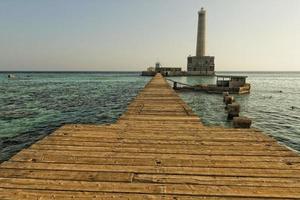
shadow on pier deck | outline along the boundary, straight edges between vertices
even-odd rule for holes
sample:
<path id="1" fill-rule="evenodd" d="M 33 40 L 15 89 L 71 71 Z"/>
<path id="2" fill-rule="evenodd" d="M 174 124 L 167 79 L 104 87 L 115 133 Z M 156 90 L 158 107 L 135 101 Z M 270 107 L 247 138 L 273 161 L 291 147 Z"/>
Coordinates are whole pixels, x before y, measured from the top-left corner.
<path id="1" fill-rule="evenodd" d="M 251 129 L 246 130 L 215 127 L 206 127 L 201 124 L 200 120 L 169 86 L 164 78 L 158 74 L 145 87 L 128 107 L 128 109 L 116 123 L 111 125 L 65 125 L 50 135 L 28 148 L 23 150 L 0 166 L 0 199 L 132 199 L 254 199 L 258 198 L 283 199 L 300 199 L 300 156 L 285 147 L 280 145 L 273 139 L 257 130 Z"/>

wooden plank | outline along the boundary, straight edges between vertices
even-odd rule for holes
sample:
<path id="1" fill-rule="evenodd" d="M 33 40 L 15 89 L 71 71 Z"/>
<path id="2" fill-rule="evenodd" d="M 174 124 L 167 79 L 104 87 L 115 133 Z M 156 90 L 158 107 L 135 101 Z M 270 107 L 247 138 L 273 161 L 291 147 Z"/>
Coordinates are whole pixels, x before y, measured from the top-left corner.
<path id="1" fill-rule="evenodd" d="M 144 194 L 163 194 L 176 195 L 180 194 L 187 195 L 196 195 L 238 197 L 264 197 L 295 198 L 300 198 L 300 190 L 297 188 L 276 187 L 246 186 L 222 186 L 200 185 L 176 184 L 161 184 L 139 183 L 130 183 L 108 182 L 97 182 L 54 180 L 26 179 L 4 178 L 0 178 L 0 188 L 7 188 L 29 189 L 50 190 L 79 191 L 98 192 L 96 191 L 107 192 L 139 193 Z"/>
<path id="2" fill-rule="evenodd" d="M 98 138 L 98 140 L 102 139 L 103 138 L 116 138 L 137 139 L 142 139 L 146 140 L 150 139 L 155 140 L 166 140 L 171 137 L 171 135 L 155 134 L 144 135 L 134 134 L 121 133 L 117 134 L 112 133 L 108 133 L 105 135 L 98 134 L 97 132 L 83 132 L 79 133 L 73 132 L 75 133 L 58 133 L 55 135 L 62 135 L 74 137 L 89 137 Z M 172 140 L 189 140 L 196 141 L 194 140 L 203 141 L 224 141 L 222 142 L 228 141 L 237 142 L 241 141 L 250 142 L 271 142 L 275 140 L 269 138 L 253 137 L 250 138 L 246 137 L 225 137 L 227 136 L 221 137 L 211 137 L 208 135 L 199 135 L 195 136 L 187 135 L 188 136 L 182 135 L 174 135 L 173 137 L 172 135 Z"/>
<path id="3" fill-rule="evenodd" d="M 270 162 L 279 161 L 287 163 L 289 165 L 296 163 L 300 163 L 300 158 L 296 156 L 285 156 L 285 157 L 269 155 L 268 156 L 246 155 L 204 155 L 198 156 L 200 155 L 182 154 L 168 154 L 156 153 L 158 154 L 151 153 L 147 153 L 125 152 L 110 152 L 90 152 L 87 154 L 86 152 L 78 151 L 54 150 L 38 150 L 24 149 L 20 153 L 16 155 L 11 159 L 28 155 L 28 156 L 43 155 L 58 155 L 71 156 L 92 157 L 99 158 L 104 157 L 117 158 L 147 158 L 152 159 L 150 158 L 159 159 L 169 158 L 176 159 L 196 159 L 203 160 L 201 159 L 208 160 L 217 160 L 240 161 L 263 161 Z"/>
<path id="4" fill-rule="evenodd" d="M 20 153 L 45 153 L 58 153 L 67 154 L 74 153 L 81 156 L 85 149 L 89 149 L 92 157 L 96 156 L 101 157 L 102 155 L 106 155 L 106 153 L 114 153 L 126 156 L 131 154 L 135 156 L 139 156 L 139 155 L 148 157 L 153 155 L 157 155 L 159 157 L 163 157 L 169 154 L 176 155 L 182 154 L 182 158 L 197 158 L 197 155 L 209 156 L 216 156 L 223 155 L 228 152 L 228 155 L 225 155 L 224 158 L 231 156 L 237 157 L 241 156 L 245 158 L 254 156 L 262 152 L 270 153 L 269 155 L 264 155 L 258 156 L 263 158 L 270 157 L 279 157 L 279 161 L 281 156 L 275 153 L 282 154 L 280 153 L 288 154 L 289 151 L 283 150 L 274 150 L 264 151 L 264 148 L 258 148 L 258 150 L 249 150 L 250 154 L 240 155 L 235 153 L 231 154 L 236 148 L 237 150 L 239 146 L 229 148 L 229 150 L 224 150 L 228 146 L 224 146 L 218 147 L 215 151 L 213 148 L 206 146 L 201 146 L 198 148 L 202 151 L 197 152 L 197 145 L 193 146 L 195 148 L 189 147 L 179 150 L 169 149 L 165 147 L 159 152 L 154 148 L 148 147 L 149 143 L 145 148 L 141 143 L 139 147 L 130 146 L 130 143 L 124 143 L 129 146 L 122 148 L 122 144 L 116 143 L 101 143 L 100 146 L 96 146 L 66 145 L 66 149 L 63 149 L 63 145 L 42 145 L 44 144 L 35 145 L 30 148 L 22 150 Z M 295 163 L 298 157 L 292 153 L 285 158 L 295 157 Z M 243 151 L 247 151 L 246 147 Z M 217 154 L 222 151 L 224 153 Z M 167 145 L 171 147 L 173 145 Z M 274 154 L 271 153 L 274 151 Z M 266 159 L 269 160 L 269 158 Z"/>
<path id="5" fill-rule="evenodd" d="M 241 130 L 230 131 L 228 134 L 226 130 L 217 130 L 195 129 L 191 130 L 190 127 L 182 130 L 180 129 L 176 129 L 172 130 L 172 128 L 168 129 L 169 130 L 157 129 L 136 129 L 138 130 L 127 128 L 121 129 L 117 131 L 118 130 L 68 130 L 56 131 L 59 133 L 71 134 L 72 133 L 78 133 L 86 134 L 93 133 L 97 132 L 99 135 L 116 134 L 125 134 L 123 133 L 130 134 L 139 134 L 144 133 L 156 135 L 160 135 L 162 134 L 167 135 L 171 135 L 175 136 L 179 135 L 184 136 L 194 136 L 205 137 L 203 136 L 212 137 L 216 137 L 220 136 L 225 137 L 232 137 L 251 138 L 249 137 L 258 138 L 269 138 L 268 136 L 264 135 L 263 136 L 260 132 L 254 131 L 248 131 L 248 132 Z"/>
<path id="6" fill-rule="evenodd" d="M 108 172 L 141 173 L 145 173 L 174 174 L 191 175 L 230 176 L 256 177 L 271 177 L 300 178 L 300 171 L 297 169 L 272 169 L 238 168 L 228 168 L 230 167 L 222 168 L 200 167 L 168 167 L 156 165 L 157 166 L 141 166 L 129 165 L 125 167 L 121 165 L 103 165 L 81 164 L 43 163 L 19 162 L 4 162 L 1 166 L 1 168 L 18 169 L 29 169 L 56 170 L 84 171 L 95 171 Z"/>
<path id="7" fill-rule="evenodd" d="M 271 178 L 267 177 L 263 178 L 251 177 L 228 177 L 218 176 L 214 177 L 210 176 L 206 176 L 184 175 L 177 175 L 155 174 L 135 174 L 133 178 L 133 182 L 152 183 L 166 184 L 164 183 L 174 184 L 178 183 L 185 184 L 211 185 L 232 186 L 230 185 L 241 186 L 247 186 L 274 187 L 289 187 L 300 188 L 300 179 L 276 178 Z"/>
<path id="8" fill-rule="evenodd" d="M 173 149 L 173 148 L 178 149 L 188 149 L 195 150 L 206 149 L 213 150 L 211 149 L 218 150 L 246 150 L 253 151 L 258 150 L 279 151 L 290 151 L 286 148 L 278 145 L 274 146 L 267 146 L 263 144 L 259 144 L 255 143 L 253 144 L 249 143 L 246 147 L 244 143 L 231 143 L 226 145 L 226 143 L 216 142 L 214 143 L 212 142 L 208 144 L 203 143 L 193 144 L 185 145 L 187 144 L 158 144 L 154 142 L 152 143 L 139 143 L 117 142 L 110 142 L 110 143 L 99 141 L 79 141 L 69 140 L 51 139 L 48 138 L 47 140 L 42 140 L 35 144 L 42 145 L 56 145 L 77 146 L 100 147 L 118 147 L 127 148 L 131 147 L 140 148 Z"/>
<path id="9" fill-rule="evenodd" d="M 108 182 L 132 182 L 133 173 L 121 172 L 115 172 L 117 173 L 111 172 L 92 172 L 83 171 L 85 172 L 80 171 L 60 170 L 48 170 L 18 169 L 19 170 L 12 169 L 8 169 L 0 168 L 0 177 L 7 178 L 24 178 L 39 179 L 60 180 L 64 180 L 87 181 L 96 181 L 101 182 L 99 181 Z"/>
<path id="10" fill-rule="evenodd" d="M 202 155 L 255 155 L 259 156 L 260 155 L 265 156 L 269 155 L 276 156 L 298 156 L 294 152 L 283 150 L 275 150 L 271 151 L 267 150 L 258 150 L 254 149 L 250 151 L 251 150 L 243 149 L 238 151 L 234 149 L 225 150 L 223 149 L 219 150 L 202 148 L 196 149 L 174 149 L 176 148 L 171 149 L 167 148 L 163 149 L 163 148 L 159 149 L 155 148 L 146 148 L 124 147 L 119 147 L 117 146 L 113 148 L 111 147 L 99 147 L 83 146 L 51 145 L 38 145 L 36 144 L 31 146 L 31 149 L 40 150 L 63 150 L 91 152 L 131 152 L 142 153 L 175 154 L 179 154 Z"/>
<path id="11" fill-rule="evenodd" d="M 83 142 L 111 143 L 115 143 L 140 144 L 151 144 L 156 145 L 154 144 L 160 145 L 164 144 L 165 145 L 177 145 L 194 146 L 192 145 L 199 146 L 225 146 L 246 146 L 246 147 L 250 146 L 254 148 L 256 147 L 263 146 L 272 149 L 272 148 L 287 149 L 287 148 L 273 141 L 262 141 L 258 143 L 257 141 L 231 141 L 223 142 L 225 141 L 203 140 L 175 140 L 171 139 L 167 140 L 157 139 L 150 139 L 144 140 L 146 139 L 122 138 L 101 138 L 101 141 L 99 138 L 95 137 L 88 137 L 80 136 L 76 137 L 70 136 L 51 135 L 44 139 L 36 143 L 39 144 L 50 142 L 49 143 L 58 141 Z"/>
<path id="12" fill-rule="evenodd" d="M 160 165 L 158 166 L 196 167 L 200 167 L 221 168 L 219 167 L 227 168 L 225 167 L 234 168 L 242 168 L 275 169 L 300 169 L 300 163 L 285 162 L 275 161 L 272 162 L 268 161 L 256 161 L 224 160 L 218 160 L 213 158 L 209 159 L 194 159 L 172 158 L 138 158 L 134 157 L 130 158 L 114 157 L 100 157 L 78 156 L 67 156 L 63 154 L 59 154 L 39 153 L 41 152 L 33 154 L 23 154 L 15 156 L 11 159 L 12 161 L 27 162 L 33 162 L 66 163 L 71 163 L 101 165 L 109 164 L 110 165 L 123 165 L 128 166 L 132 165 L 145 166 L 153 166 Z"/>
<path id="13" fill-rule="evenodd" d="M 120 193 L 91 192 L 70 191 L 48 190 L 43 190 L 21 189 L 11 189 L 7 188 L 3 189 L 0 188 L 0 199 L 3 200 L 21 199 L 24 200 L 47 200 L 51 199 L 62 200 L 71 200 L 78 199 L 82 200 L 99 199 L 103 200 L 103 199 L 132 200 L 150 199 L 171 200 L 190 200 L 194 199 L 217 200 L 249 200 L 249 198 L 245 197 L 219 197 L 197 196 L 175 195 L 171 195 L 163 194 L 165 195 L 154 194 Z M 255 199 L 261 200 L 261 198 L 251 198 L 251 200 L 257 200 Z M 278 200 L 284 200 L 281 198 L 275 198 Z M 270 197 L 266 199 L 271 199 Z"/>

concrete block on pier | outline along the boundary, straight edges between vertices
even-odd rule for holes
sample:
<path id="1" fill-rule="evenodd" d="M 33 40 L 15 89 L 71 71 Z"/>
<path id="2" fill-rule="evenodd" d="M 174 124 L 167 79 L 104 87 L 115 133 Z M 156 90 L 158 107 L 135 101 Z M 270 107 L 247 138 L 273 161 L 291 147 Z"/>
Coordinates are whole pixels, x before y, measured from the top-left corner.
<path id="1" fill-rule="evenodd" d="M 226 106 L 233 103 L 235 100 L 233 96 L 226 96 L 224 97 L 224 101 L 226 105 Z"/>
<path id="2" fill-rule="evenodd" d="M 236 128 L 250 128 L 251 124 L 252 124 L 252 120 L 247 117 L 234 117 L 233 120 L 233 127 Z"/>
<path id="3" fill-rule="evenodd" d="M 223 102 L 225 102 L 225 97 L 228 96 L 229 96 L 229 92 L 223 92 Z"/>
<path id="4" fill-rule="evenodd" d="M 238 117 L 239 115 L 240 109 L 240 105 L 237 103 L 231 103 L 233 104 L 229 104 L 227 105 L 228 113 L 228 119 L 233 119 L 234 117 Z"/>

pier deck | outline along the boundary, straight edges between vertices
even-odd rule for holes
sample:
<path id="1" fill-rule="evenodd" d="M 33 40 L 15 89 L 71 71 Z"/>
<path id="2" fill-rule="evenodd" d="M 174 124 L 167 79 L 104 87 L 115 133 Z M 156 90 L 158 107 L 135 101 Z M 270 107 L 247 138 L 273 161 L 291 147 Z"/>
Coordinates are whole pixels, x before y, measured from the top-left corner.
<path id="1" fill-rule="evenodd" d="M 12 157 L 9 161 L 0 164 L 0 199 L 128 199 L 250 199 L 262 198 L 279 199 L 300 199 L 300 156 L 294 152 L 279 144 L 275 140 L 255 129 L 236 129 L 202 126 L 201 121 L 169 86 L 164 78 L 158 74 L 151 80 L 128 107 L 126 111 L 115 124 L 107 125 L 65 125 L 53 133 Z"/>

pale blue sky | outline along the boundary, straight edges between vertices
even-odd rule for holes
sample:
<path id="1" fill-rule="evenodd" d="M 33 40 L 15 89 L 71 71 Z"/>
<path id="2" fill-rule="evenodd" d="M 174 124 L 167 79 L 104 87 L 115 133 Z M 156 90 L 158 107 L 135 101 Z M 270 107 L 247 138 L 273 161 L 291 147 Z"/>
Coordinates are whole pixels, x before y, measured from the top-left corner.
<path id="1" fill-rule="evenodd" d="M 0 0 L 0 70 L 119 70 L 123 71 L 132 70 L 142 70 L 158 61 L 166 66 L 186 68 L 186 56 L 195 54 L 197 23 L 197 11 L 203 6 L 207 11 L 207 53 L 216 57 L 216 70 L 245 70 L 282 71 L 289 70 L 300 71 L 300 0 L 159 0 Z"/>

